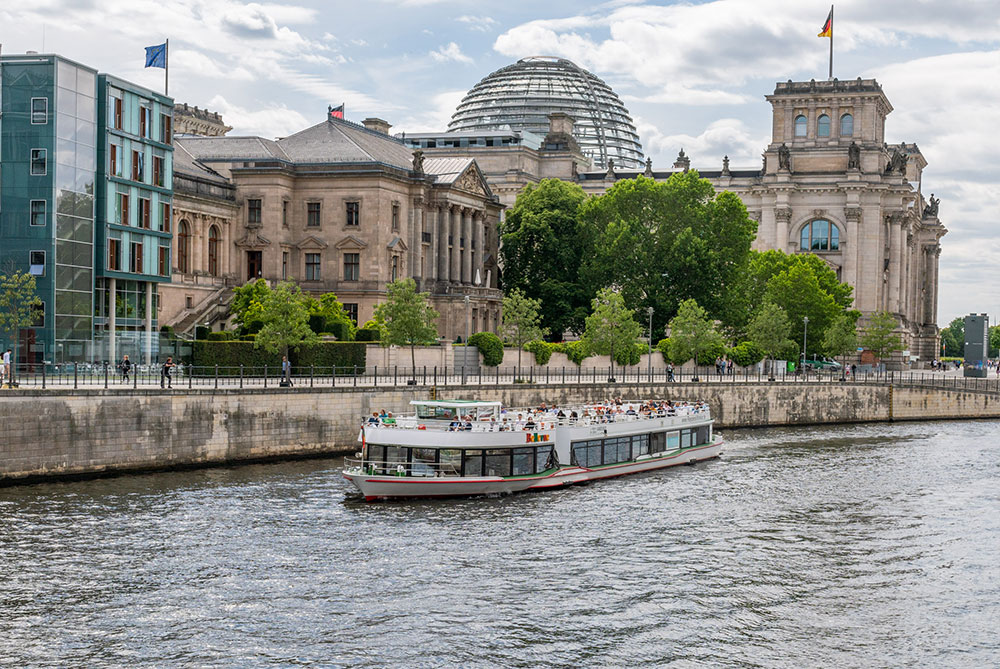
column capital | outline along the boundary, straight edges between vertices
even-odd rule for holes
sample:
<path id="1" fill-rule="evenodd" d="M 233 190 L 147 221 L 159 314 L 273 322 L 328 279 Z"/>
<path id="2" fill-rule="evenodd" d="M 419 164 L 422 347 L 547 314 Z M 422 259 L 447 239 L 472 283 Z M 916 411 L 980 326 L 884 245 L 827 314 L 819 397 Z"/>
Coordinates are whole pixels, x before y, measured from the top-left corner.
<path id="1" fill-rule="evenodd" d="M 854 222 L 860 221 L 862 217 L 862 211 L 860 207 L 847 207 L 844 209 L 844 213 L 846 220 Z"/>

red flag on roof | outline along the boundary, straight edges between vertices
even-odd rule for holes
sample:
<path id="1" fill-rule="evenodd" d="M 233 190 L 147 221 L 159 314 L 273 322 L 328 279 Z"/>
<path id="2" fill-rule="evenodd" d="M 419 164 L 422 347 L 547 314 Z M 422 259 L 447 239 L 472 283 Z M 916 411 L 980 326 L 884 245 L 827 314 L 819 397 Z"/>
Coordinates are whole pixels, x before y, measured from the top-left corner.
<path id="1" fill-rule="evenodd" d="M 329 118 L 333 118 L 344 119 L 344 103 L 335 108 L 328 107 Z"/>

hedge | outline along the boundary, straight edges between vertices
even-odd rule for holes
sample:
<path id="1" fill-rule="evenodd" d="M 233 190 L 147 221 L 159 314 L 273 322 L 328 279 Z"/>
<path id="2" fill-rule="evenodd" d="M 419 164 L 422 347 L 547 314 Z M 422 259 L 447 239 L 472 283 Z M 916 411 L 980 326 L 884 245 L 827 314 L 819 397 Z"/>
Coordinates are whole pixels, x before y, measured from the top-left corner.
<path id="1" fill-rule="evenodd" d="M 355 341 L 360 342 L 376 342 L 380 340 L 380 334 L 377 328 L 359 328 L 355 334 Z"/>
<path id="2" fill-rule="evenodd" d="M 229 368 L 224 374 L 231 375 L 239 374 L 234 370 L 243 364 L 245 373 L 250 374 L 249 368 L 262 368 L 266 365 L 276 370 L 280 369 L 281 355 L 269 353 L 264 348 L 255 348 L 253 342 L 239 341 L 194 341 L 193 346 L 193 363 L 194 367 Z M 318 369 L 329 369 L 334 366 L 341 368 L 355 368 L 364 369 L 366 365 L 366 345 L 354 342 L 319 342 L 312 345 L 307 345 L 290 351 L 290 357 L 293 367 L 304 368 L 314 366 Z M 263 369 L 257 369 L 254 374 L 261 374 Z M 199 370 L 204 374 L 206 370 Z"/>
<path id="3" fill-rule="evenodd" d="M 590 356 L 590 352 L 585 343 L 581 340 L 566 342 L 557 345 L 554 350 L 564 353 L 570 361 L 578 365 L 582 364 L 583 360 Z"/>
<path id="4" fill-rule="evenodd" d="M 233 332 L 223 331 L 218 332 L 212 332 L 208 334 L 207 341 L 230 341 L 235 339 Z"/>
<path id="5" fill-rule="evenodd" d="M 210 332 L 209 328 L 201 325 L 195 326 L 195 340 L 206 340 Z"/>
<path id="6" fill-rule="evenodd" d="M 479 350 L 483 357 L 483 365 L 492 367 L 496 367 L 502 363 L 504 355 L 503 345 L 500 339 L 496 334 L 489 332 L 480 332 L 474 334 L 469 337 L 469 345 L 476 346 Z"/>
<path id="7" fill-rule="evenodd" d="M 524 350 L 533 353 L 536 365 L 546 365 L 551 357 L 552 352 L 557 348 L 557 345 L 550 344 L 542 340 L 534 340 L 524 344 Z"/>
<path id="8" fill-rule="evenodd" d="M 735 365 L 743 367 L 755 364 L 763 359 L 763 355 L 757 346 L 753 342 L 745 341 L 730 349 L 729 356 Z"/>

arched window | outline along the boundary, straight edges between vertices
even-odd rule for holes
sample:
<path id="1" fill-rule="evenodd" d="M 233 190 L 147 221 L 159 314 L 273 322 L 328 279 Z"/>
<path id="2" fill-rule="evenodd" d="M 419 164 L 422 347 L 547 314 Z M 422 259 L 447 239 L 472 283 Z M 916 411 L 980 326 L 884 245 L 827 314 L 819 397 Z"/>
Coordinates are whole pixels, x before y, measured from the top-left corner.
<path id="1" fill-rule="evenodd" d="M 840 120 L 840 136 L 853 136 L 853 115 L 849 113 L 845 113 Z"/>
<path id="2" fill-rule="evenodd" d="M 830 137 L 830 116 L 823 114 L 817 118 L 817 136 L 822 137 Z"/>
<path id="3" fill-rule="evenodd" d="M 190 267 L 190 228 L 189 224 L 186 220 L 182 220 L 179 227 L 179 231 L 177 239 L 177 268 L 180 273 L 190 273 Z"/>
<path id="4" fill-rule="evenodd" d="M 839 250 L 840 235 L 838 227 L 826 220 L 818 219 L 806 224 L 801 230 L 800 251 L 835 251 Z"/>
<path id="5" fill-rule="evenodd" d="M 799 115 L 795 118 L 794 125 L 794 133 L 795 137 L 807 137 L 807 118 L 803 115 Z"/>
<path id="6" fill-rule="evenodd" d="M 218 260 L 220 236 L 217 226 L 213 225 L 209 229 L 208 246 L 208 271 L 211 276 L 219 276 L 219 265 Z"/>

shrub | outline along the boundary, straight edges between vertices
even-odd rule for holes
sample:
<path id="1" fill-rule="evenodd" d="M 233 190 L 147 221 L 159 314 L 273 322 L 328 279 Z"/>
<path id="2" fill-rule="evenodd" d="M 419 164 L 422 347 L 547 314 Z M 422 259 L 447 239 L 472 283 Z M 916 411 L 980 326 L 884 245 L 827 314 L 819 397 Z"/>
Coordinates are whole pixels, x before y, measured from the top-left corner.
<path id="1" fill-rule="evenodd" d="M 557 347 L 542 340 L 533 340 L 524 345 L 524 350 L 534 353 L 535 361 L 539 365 L 545 365 L 549 362 L 552 352 Z"/>
<path id="2" fill-rule="evenodd" d="M 583 360 L 590 356 L 590 352 L 585 343 L 581 340 L 559 344 L 558 350 L 564 353 L 570 361 L 578 365 L 582 364 Z"/>
<path id="3" fill-rule="evenodd" d="M 380 331 L 376 328 L 368 328 L 366 327 L 358 329 L 355 335 L 355 341 L 360 342 L 377 342 L 380 338 Z"/>
<path id="4" fill-rule="evenodd" d="M 257 334 L 245 334 L 247 335 L 242 335 L 240 338 L 241 341 L 246 341 L 253 342 L 256 338 Z"/>
<path id="5" fill-rule="evenodd" d="M 700 352 L 698 356 L 697 364 L 702 365 L 713 365 L 718 358 L 725 356 L 726 352 L 726 347 L 720 342 L 717 343 L 708 347 Z"/>
<path id="6" fill-rule="evenodd" d="M 281 362 L 281 355 L 269 353 L 261 348 L 255 348 L 251 341 L 196 341 L 193 345 L 193 366 L 198 367 L 212 368 L 211 372 L 199 370 L 203 374 L 214 373 L 215 364 L 220 366 L 220 375 L 234 376 L 239 374 L 238 368 L 243 365 L 245 375 L 262 374 L 265 364 L 277 374 Z M 334 366 L 340 369 L 364 368 L 366 364 L 366 345 L 353 342 L 321 342 L 311 345 L 305 345 L 289 353 L 293 367 L 302 368 L 315 367 L 329 369 Z"/>
<path id="7" fill-rule="evenodd" d="M 351 341 L 351 329 L 348 323 L 337 320 L 339 321 L 327 322 L 327 329 L 326 331 L 335 336 L 338 340 L 345 341 Z"/>
<path id="8" fill-rule="evenodd" d="M 209 332 L 207 336 L 207 341 L 229 341 L 234 339 L 234 335 L 232 332 L 224 331 L 218 332 Z"/>
<path id="9" fill-rule="evenodd" d="M 260 332 L 264 325 L 264 321 L 258 319 L 251 321 L 244 326 L 244 330 L 246 334 L 256 334 Z"/>
<path id="10" fill-rule="evenodd" d="M 195 339 L 200 341 L 207 340 L 210 331 L 207 327 L 199 325 L 195 327 Z"/>
<path id="11" fill-rule="evenodd" d="M 173 327 L 168 325 L 164 325 L 160 327 L 160 334 L 169 339 L 175 339 L 176 335 L 175 331 Z"/>
<path id="12" fill-rule="evenodd" d="M 736 365 L 744 367 L 758 363 L 763 359 L 763 355 L 758 347 L 753 342 L 745 341 L 732 348 L 729 352 L 729 356 Z"/>
<path id="13" fill-rule="evenodd" d="M 669 338 L 665 338 L 660 340 L 657 344 L 655 348 L 663 354 L 664 358 L 669 360 L 669 346 L 670 342 Z"/>
<path id="14" fill-rule="evenodd" d="M 493 367 L 500 365 L 503 361 L 504 353 L 502 341 L 496 334 L 489 332 L 480 332 L 474 334 L 469 337 L 469 344 L 477 347 L 483 357 L 483 365 Z"/>
<path id="15" fill-rule="evenodd" d="M 319 334 L 327 331 L 327 324 L 326 317 L 321 314 L 311 314 L 308 319 L 308 328 L 314 333 Z"/>

